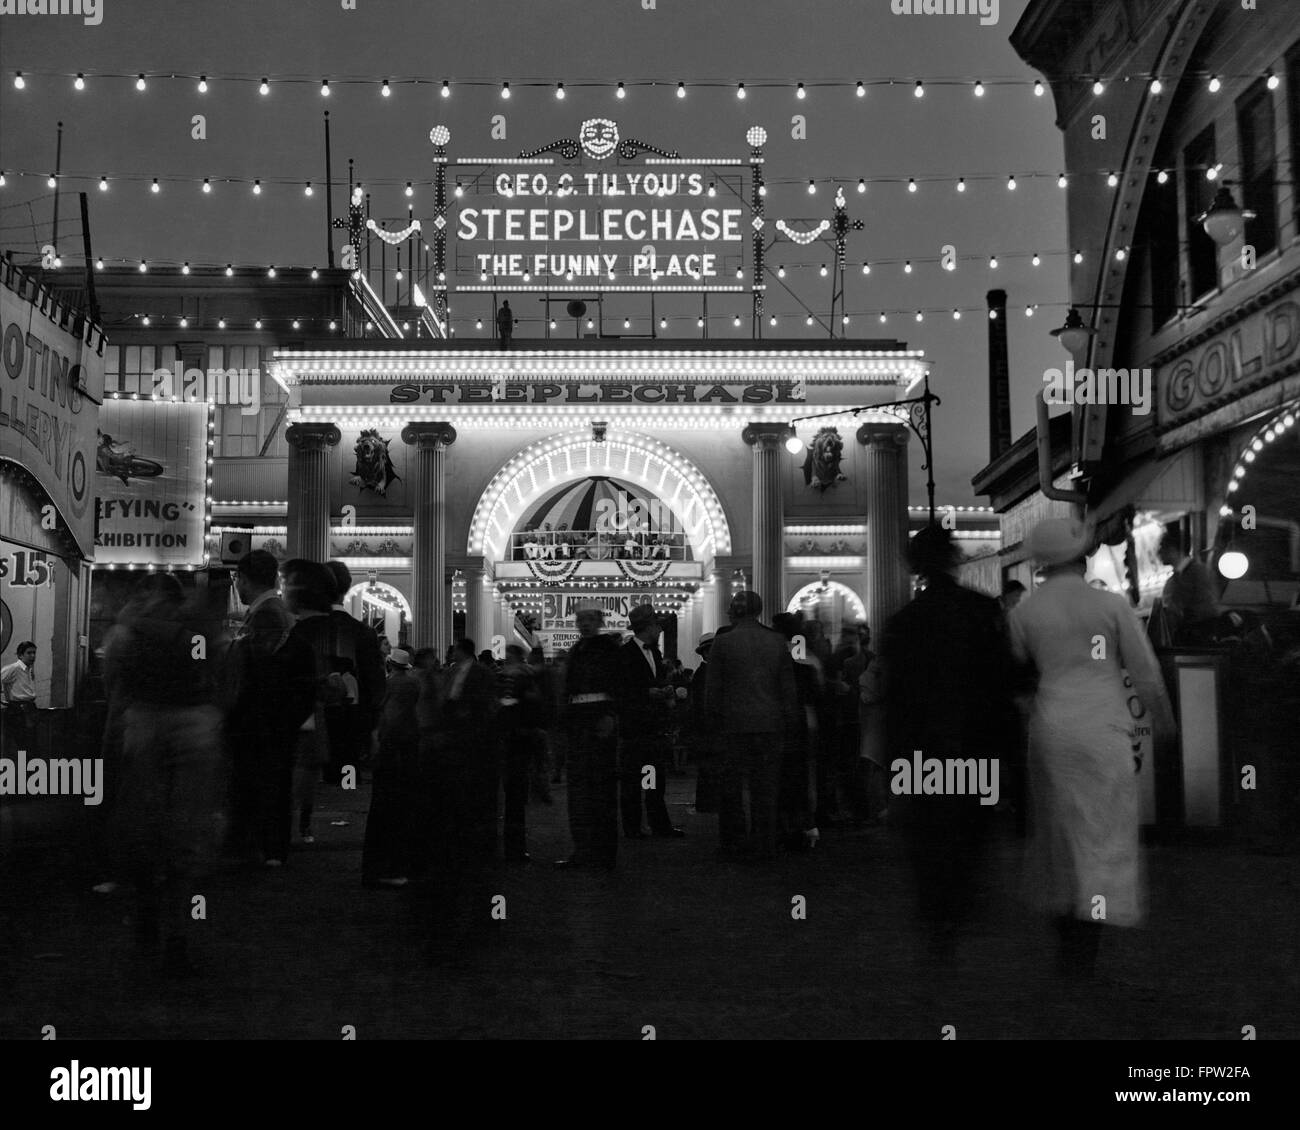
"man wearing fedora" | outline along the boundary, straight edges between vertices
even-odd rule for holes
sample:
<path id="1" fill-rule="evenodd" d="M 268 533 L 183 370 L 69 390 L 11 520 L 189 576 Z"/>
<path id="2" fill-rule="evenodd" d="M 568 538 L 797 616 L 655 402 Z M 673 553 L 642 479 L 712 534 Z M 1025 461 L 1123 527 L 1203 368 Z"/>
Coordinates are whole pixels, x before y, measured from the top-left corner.
<path id="1" fill-rule="evenodd" d="M 797 701 L 794 668 L 783 636 L 758 622 L 763 603 L 757 593 L 747 590 L 734 596 L 728 609 L 733 628 L 724 635 L 719 633 L 713 641 L 707 685 L 708 705 L 723 746 L 719 828 L 721 855 L 752 854 L 768 860 L 775 855 L 777 797 L 784 737 L 793 722 Z M 747 831 L 743 797 L 746 783 L 750 792 L 751 828 Z"/>
<path id="2" fill-rule="evenodd" d="M 1029 712 L 1029 789 L 1032 807 L 1030 860 L 1035 899 L 1055 919 L 1060 937 L 1058 972 L 1068 977 L 1089 979 L 1094 971 L 1103 926 L 1138 926 L 1144 918 L 1144 888 L 1140 862 L 1140 773 L 1154 770 L 1134 756 L 1125 671 L 1151 718 L 1156 749 L 1175 738 L 1175 723 L 1157 660 L 1133 610 L 1123 597 L 1093 588 L 1085 581 L 1086 555 L 1095 542 L 1091 530 L 1077 519 L 1051 518 L 1031 529 L 1026 547 L 1044 573 L 1043 585 L 1009 614 L 1011 640 L 1016 658 L 1036 671 L 1037 685 Z"/>
<path id="3" fill-rule="evenodd" d="M 611 636 L 602 633 L 604 609 L 596 600 L 583 600 L 574 611 L 579 638 L 569 652 L 566 665 L 564 698 L 560 719 L 567 749 L 569 819 L 574 845 L 573 853 L 555 865 L 566 868 L 597 866 L 611 868 L 616 864 L 618 840 L 618 705 L 621 694 L 620 644 Z"/>
<path id="4" fill-rule="evenodd" d="M 622 670 L 620 712 L 622 739 L 621 762 L 621 807 L 623 830 L 627 838 L 638 839 L 645 837 L 641 825 L 642 795 L 651 836 L 664 838 L 685 836 L 683 829 L 672 826 L 666 805 L 668 704 L 675 691 L 667 682 L 667 671 L 658 643 L 663 628 L 651 604 L 645 603 L 634 607 L 628 615 L 632 636 L 621 648 Z M 646 786 L 646 769 L 653 771 L 653 786 Z"/>

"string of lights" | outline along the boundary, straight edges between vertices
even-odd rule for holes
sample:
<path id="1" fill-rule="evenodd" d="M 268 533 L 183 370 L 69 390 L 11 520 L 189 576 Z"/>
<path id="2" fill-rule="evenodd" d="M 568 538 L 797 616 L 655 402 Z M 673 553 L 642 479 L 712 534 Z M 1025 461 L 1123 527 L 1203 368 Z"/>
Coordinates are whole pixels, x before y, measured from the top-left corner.
<path id="1" fill-rule="evenodd" d="M 1065 172 L 1039 170 L 1008 173 L 930 174 L 824 175 L 808 177 L 766 177 L 759 195 L 767 196 L 772 187 L 802 187 L 813 196 L 823 187 L 853 189 L 865 195 L 872 186 L 901 185 L 911 194 L 918 193 L 922 185 L 951 185 L 956 192 L 965 193 L 973 184 L 1001 183 L 1007 191 L 1015 192 L 1023 181 L 1051 180 L 1062 190 L 1071 183 L 1101 177 L 1109 188 L 1118 188 L 1122 174 L 1111 166 Z M 289 187 L 306 199 L 312 199 L 320 184 L 299 176 L 256 177 L 194 176 L 130 172 L 118 173 L 61 172 L 0 168 L 0 188 L 6 188 L 9 178 L 36 179 L 53 191 L 63 182 L 94 183 L 101 192 L 109 192 L 114 183 L 143 184 L 156 196 L 167 185 L 195 185 L 204 196 L 210 194 L 219 186 L 234 186 L 248 190 L 251 195 L 261 195 L 269 187 Z M 437 181 L 399 178 L 377 178 L 357 186 L 367 191 L 379 188 L 396 188 L 409 198 L 421 189 L 434 190 Z M 454 195 L 497 195 L 493 186 L 462 180 L 453 189 Z M 1211 165 L 1184 166 L 1185 171 L 1202 172 L 1209 181 L 1221 179 L 1226 166 L 1221 162 Z M 1172 169 L 1156 167 L 1145 173 L 1163 186 L 1171 180 Z M 565 193 L 577 196 L 591 195 L 578 186 Z"/>
<path id="2" fill-rule="evenodd" d="M 198 94 L 209 94 L 216 83 L 256 87 L 260 96 L 269 98 L 277 86 L 314 86 L 324 98 L 340 87 L 368 87 L 384 99 L 391 98 L 396 87 L 434 88 L 446 99 L 457 89 L 494 90 L 501 100 L 509 100 L 518 90 L 543 90 L 561 102 L 575 89 L 606 91 L 620 100 L 636 89 L 665 90 L 685 99 L 690 91 L 723 91 L 744 102 L 754 90 L 786 91 L 797 101 L 805 101 L 813 91 L 845 91 L 864 99 L 871 88 L 891 87 L 910 92 L 916 98 L 923 98 L 928 88 L 966 88 L 975 98 L 984 98 L 990 88 L 1028 88 L 1039 98 L 1047 92 L 1042 78 L 962 76 L 879 76 L 854 80 L 834 79 L 792 82 L 788 80 L 703 81 L 670 79 L 608 80 L 559 80 L 552 78 L 509 79 L 346 76 L 321 76 L 159 71 L 14 71 L 12 86 L 21 91 L 34 88 L 34 80 L 68 81 L 75 92 L 85 92 L 93 81 L 132 82 L 138 93 L 147 93 L 151 83 L 191 83 Z M 1090 84 L 1094 97 L 1102 97 L 1110 85 L 1143 82 L 1154 96 L 1164 93 L 1166 87 L 1159 73 L 1149 71 L 1115 75 L 1080 73 L 1056 76 L 1059 84 Z M 1280 80 L 1271 70 L 1263 72 L 1184 72 L 1180 77 L 1204 82 L 1209 93 L 1219 94 L 1225 82 L 1265 80 L 1269 89 L 1276 89 Z"/>

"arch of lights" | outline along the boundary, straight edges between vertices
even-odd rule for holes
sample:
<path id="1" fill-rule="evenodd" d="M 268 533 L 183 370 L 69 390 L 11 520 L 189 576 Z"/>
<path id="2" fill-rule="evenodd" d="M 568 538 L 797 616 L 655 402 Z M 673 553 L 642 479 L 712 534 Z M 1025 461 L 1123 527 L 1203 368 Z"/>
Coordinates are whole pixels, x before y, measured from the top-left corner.
<path id="1" fill-rule="evenodd" d="M 1297 407 L 1293 405 L 1280 411 L 1273 416 L 1256 431 L 1244 448 L 1234 467 L 1226 488 L 1228 495 L 1232 496 L 1237 493 L 1251 466 L 1270 444 L 1287 433 L 1297 423 Z M 1220 517 L 1229 517 L 1235 513 L 1235 507 L 1229 502 L 1220 507 Z"/>
<path id="2" fill-rule="evenodd" d="M 382 581 L 366 581 L 354 584 L 345 595 L 343 602 L 345 606 L 358 596 L 375 604 L 391 608 L 395 611 L 401 611 L 409 622 L 413 619 L 411 605 L 405 595 L 393 585 Z"/>
<path id="3" fill-rule="evenodd" d="M 635 433 L 611 431 L 604 441 L 595 441 L 589 432 L 562 434 L 530 445 L 505 464 L 490 481 L 475 510 L 470 527 L 468 553 L 500 561 L 508 557 L 508 539 L 529 507 L 558 486 L 594 475 L 609 475 L 642 486 L 655 495 L 677 516 L 700 562 L 731 553 L 731 533 L 721 502 L 708 480 L 691 461 L 669 446 L 650 437 Z"/>
<path id="4" fill-rule="evenodd" d="M 788 603 L 786 611 L 792 613 L 801 612 L 807 604 L 813 603 L 824 597 L 831 596 L 841 596 L 855 620 L 866 621 L 865 607 L 860 597 L 848 586 L 836 581 L 819 581 L 808 584 L 796 592 Z"/>

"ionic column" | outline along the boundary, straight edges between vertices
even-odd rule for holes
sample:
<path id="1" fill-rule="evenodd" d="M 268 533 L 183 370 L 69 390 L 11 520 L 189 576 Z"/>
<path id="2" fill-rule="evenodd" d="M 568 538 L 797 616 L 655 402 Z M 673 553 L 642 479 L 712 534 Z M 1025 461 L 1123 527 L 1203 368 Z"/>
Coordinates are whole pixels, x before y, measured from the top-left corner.
<path id="1" fill-rule="evenodd" d="M 485 570 L 482 558 L 474 558 L 462 567 L 466 580 L 466 635 L 475 641 L 479 651 L 491 646 L 491 638 L 494 633 L 494 598 L 490 584 L 485 584 Z"/>
<path id="2" fill-rule="evenodd" d="M 440 656 L 445 650 L 452 634 L 446 579 L 445 511 L 446 495 L 445 467 L 446 450 L 456 439 L 455 429 L 446 422 L 408 423 L 401 432 L 402 441 L 414 447 L 414 518 L 412 647 L 434 647 Z"/>
<path id="3" fill-rule="evenodd" d="M 322 423 L 303 424 L 297 423 L 287 427 L 286 437 L 289 447 L 287 517 L 287 543 L 289 556 L 325 563 L 329 558 L 329 511 L 330 463 L 328 451 L 342 440 L 340 431 L 334 424 Z"/>
<path id="4" fill-rule="evenodd" d="M 907 603 L 909 577 L 904 561 L 907 533 L 908 430 L 904 424 L 866 423 L 859 428 L 856 439 L 866 447 L 867 528 L 866 538 L 865 603 L 869 625 L 878 639 L 887 619 Z"/>
<path id="5" fill-rule="evenodd" d="M 752 492 L 753 564 L 752 587 L 764 603 L 762 618 L 768 621 L 784 608 L 784 555 L 783 538 L 784 512 L 781 473 L 784 442 L 790 433 L 789 425 L 781 423 L 748 424 L 743 433 L 744 440 L 754 448 Z"/>

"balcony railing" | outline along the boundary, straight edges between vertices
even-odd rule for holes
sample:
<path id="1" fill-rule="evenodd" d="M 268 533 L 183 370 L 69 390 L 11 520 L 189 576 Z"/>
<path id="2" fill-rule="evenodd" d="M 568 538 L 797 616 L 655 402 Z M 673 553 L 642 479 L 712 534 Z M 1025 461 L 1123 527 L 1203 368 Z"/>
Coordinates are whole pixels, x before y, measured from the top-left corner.
<path id="1" fill-rule="evenodd" d="M 599 561 L 621 559 L 683 561 L 692 560 L 690 548 L 684 533 L 656 533 L 607 530 L 535 530 L 512 533 L 510 550 L 512 560 L 588 560 Z"/>

